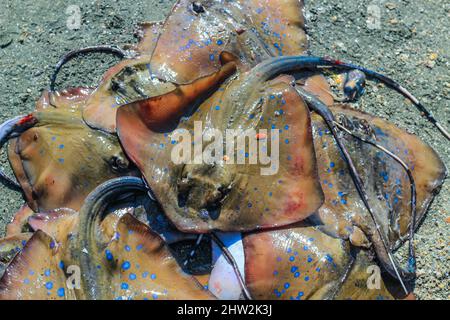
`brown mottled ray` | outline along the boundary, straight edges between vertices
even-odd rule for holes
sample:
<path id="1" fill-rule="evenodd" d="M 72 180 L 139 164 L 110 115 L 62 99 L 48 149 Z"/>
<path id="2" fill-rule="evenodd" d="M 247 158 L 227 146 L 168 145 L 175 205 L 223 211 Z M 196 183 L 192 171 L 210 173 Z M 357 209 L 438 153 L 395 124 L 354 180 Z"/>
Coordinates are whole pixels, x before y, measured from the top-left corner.
<path id="1" fill-rule="evenodd" d="M 187 232 L 205 232 L 217 229 L 224 231 L 245 231 L 289 224 L 303 220 L 316 211 L 322 203 L 322 191 L 318 183 L 310 120 L 308 110 L 293 88 L 282 78 L 262 85 L 252 92 L 240 92 L 241 88 L 249 76 L 245 72 L 232 81 L 225 84 L 200 106 L 189 119 L 181 121 L 177 128 L 192 133 L 196 121 L 200 121 L 203 127 L 202 132 L 212 129 L 220 131 L 246 129 L 265 130 L 269 134 L 273 125 L 277 128 L 290 127 L 280 135 L 280 161 L 279 168 L 275 174 L 261 175 L 261 169 L 268 166 L 260 164 L 231 164 L 221 158 L 214 166 L 208 163 L 194 164 L 175 164 L 171 159 L 172 138 L 170 132 L 158 132 L 151 129 L 152 120 L 141 116 L 134 104 L 122 107 L 118 114 L 119 137 L 128 155 L 137 165 L 144 175 L 169 219 L 181 230 Z M 207 210 L 217 205 L 221 208 L 217 216 L 202 217 L 198 214 L 202 209 Z M 240 103 L 229 102 L 231 93 L 243 99 L 234 99 Z M 241 150 L 235 149 L 233 156 Z M 247 141 L 245 150 L 249 150 Z M 180 201 L 180 197 L 185 197 L 184 201 Z M 269 140 L 266 148 L 270 148 Z M 272 137 L 268 134 L 267 141 Z"/>
<path id="2" fill-rule="evenodd" d="M 87 102 L 87 107 L 83 112 L 83 118 L 90 126 L 114 133 L 116 127 L 115 118 L 118 106 L 166 94 L 174 90 L 178 86 L 191 83 L 198 79 L 210 76 L 218 72 L 222 66 L 220 57 L 225 51 L 236 57 L 236 61 L 239 69 L 248 70 L 267 58 L 282 55 L 296 55 L 303 54 L 307 48 L 304 18 L 302 13 L 303 1 L 295 0 L 271 1 L 263 0 L 241 1 L 232 1 L 214 0 L 202 1 L 201 5 L 204 11 L 200 13 L 194 12 L 191 0 L 180 0 L 175 5 L 164 23 L 157 22 L 144 24 L 139 28 L 140 42 L 133 50 L 134 57 L 119 64 L 109 70 L 101 84 Z"/>
<path id="3" fill-rule="evenodd" d="M 54 93 L 51 106 L 47 91 L 37 103 L 36 110 L 32 115 L 36 120 L 37 124 L 23 133 L 17 138 L 11 139 L 8 151 L 8 157 L 14 172 L 23 190 L 29 207 L 36 212 L 64 208 L 79 209 L 88 193 L 104 181 L 122 175 L 132 174 L 133 167 L 123 153 L 116 136 L 88 127 L 81 118 L 81 113 L 87 97 L 93 90 L 86 88 L 77 88 Z"/>

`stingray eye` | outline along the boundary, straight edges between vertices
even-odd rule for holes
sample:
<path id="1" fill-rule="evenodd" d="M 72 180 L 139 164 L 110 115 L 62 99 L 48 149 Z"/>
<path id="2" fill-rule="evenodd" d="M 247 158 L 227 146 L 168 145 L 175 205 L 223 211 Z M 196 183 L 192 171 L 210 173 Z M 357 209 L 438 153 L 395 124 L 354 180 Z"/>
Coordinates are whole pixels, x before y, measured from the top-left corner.
<path id="1" fill-rule="evenodd" d="M 129 164 L 128 160 L 120 156 L 115 156 L 117 155 L 110 157 L 109 163 L 113 171 L 118 173 L 123 172 L 128 170 Z"/>
<path id="2" fill-rule="evenodd" d="M 198 14 L 206 12 L 205 11 L 205 10 L 203 6 L 200 2 L 196 1 L 192 3 L 192 8 L 194 12 Z"/>

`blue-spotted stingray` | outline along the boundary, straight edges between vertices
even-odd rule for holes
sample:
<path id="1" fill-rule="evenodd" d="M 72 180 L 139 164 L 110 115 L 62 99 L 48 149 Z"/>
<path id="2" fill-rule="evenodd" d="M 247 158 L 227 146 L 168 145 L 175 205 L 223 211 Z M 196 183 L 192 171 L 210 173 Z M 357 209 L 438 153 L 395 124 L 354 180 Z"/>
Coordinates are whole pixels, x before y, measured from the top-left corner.
<path id="1" fill-rule="evenodd" d="M 8 155 L 16 180 L 0 173 L 4 183 L 22 192 L 26 202 L 7 229 L 7 237 L 0 241 L 0 299 L 8 299 L 406 299 L 414 297 L 415 261 L 413 235 L 446 177 L 446 168 L 437 154 L 417 137 L 380 118 L 352 108 L 352 103 L 363 94 L 366 80 L 379 81 L 406 97 L 449 139 L 448 133 L 412 94 L 390 78 L 362 67 L 329 58 L 310 56 L 302 0 L 213 0 L 197 1 L 179 0 L 164 22 L 141 23 L 138 32 L 141 42 L 125 49 L 109 46 L 90 47 L 69 52 L 57 65 L 49 90 L 44 92 L 33 113 L 9 120 L 0 127 L 1 145 L 9 141 Z M 200 122 L 202 139 L 211 142 L 196 149 L 200 154 L 212 146 L 225 146 L 225 141 L 207 139 L 208 132 L 245 131 L 259 132 L 254 141 L 259 148 L 275 154 L 269 133 L 276 134 L 279 164 L 273 174 L 262 174 L 268 163 L 234 163 L 234 155 L 250 158 L 251 137 L 227 154 L 214 153 L 212 161 L 173 161 L 173 151 L 181 142 L 175 134 L 181 132 L 193 133 Z M 88 52 L 108 52 L 124 58 L 106 73 L 97 87 L 55 90 L 56 73 L 73 57 Z M 397 262 L 393 253 L 406 241 L 410 241 L 406 267 Z M 333 73 L 344 79 L 341 93 L 331 89 L 328 79 Z"/>

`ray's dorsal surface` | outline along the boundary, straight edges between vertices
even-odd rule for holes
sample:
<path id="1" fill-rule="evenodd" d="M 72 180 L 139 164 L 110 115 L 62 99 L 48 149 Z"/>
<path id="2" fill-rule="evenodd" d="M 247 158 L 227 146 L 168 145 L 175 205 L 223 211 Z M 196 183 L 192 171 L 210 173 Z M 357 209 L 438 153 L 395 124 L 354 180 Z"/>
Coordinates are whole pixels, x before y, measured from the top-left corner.
<path id="1" fill-rule="evenodd" d="M 193 2 L 188 0 L 180 0 L 175 5 L 164 23 L 153 23 L 145 25 L 141 28 L 143 36 L 136 49 L 136 58 L 122 62 L 107 73 L 103 82 L 89 100 L 83 114 L 83 118 L 90 126 L 110 132 L 116 131 L 115 114 L 121 105 L 165 94 L 174 90 L 174 85 L 187 84 L 216 73 L 222 66 L 220 57 L 223 52 L 228 52 L 235 56 L 239 69 L 248 70 L 263 60 L 274 56 L 303 54 L 307 48 L 304 18 L 302 14 L 303 2 L 298 0 L 278 1 L 255 0 L 249 1 L 233 1 L 211 0 L 201 2 L 201 9 L 193 7 Z"/>
<path id="2" fill-rule="evenodd" d="M 83 268 L 79 268 L 78 256 L 89 254 L 90 260 L 95 261 L 97 270 L 102 273 L 104 281 L 98 284 L 103 288 L 104 293 L 96 299 L 134 299 L 145 300 L 168 299 L 213 299 L 212 295 L 206 290 L 191 276 L 183 272 L 164 240 L 146 225 L 131 215 L 135 207 L 131 206 L 110 211 L 99 227 L 97 238 L 105 243 L 100 253 L 78 247 L 79 229 L 79 213 L 73 210 L 63 209 L 33 215 L 29 220 L 29 225 L 36 232 L 16 235 L 0 240 L 0 263 L 9 263 L 0 279 L 0 298 L 8 300 L 27 299 L 86 299 L 92 297 L 92 293 L 80 284 Z"/>
<path id="3" fill-rule="evenodd" d="M 170 133 L 176 127 L 164 130 L 152 127 L 154 120 L 147 102 L 153 100 L 146 94 L 132 98 L 145 100 L 119 107 L 117 122 L 120 139 L 128 155 L 144 173 L 169 217 L 181 230 L 199 232 L 210 230 L 216 227 L 222 230 L 247 230 L 291 223 L 304 219 L 321 205 L 321 192 L 314 181 L 315 169 L 312 145 L 308 139 L 309 121 L 306 108 L 295 109 L 297 105 L 304 106 L 300 99 L 287 88 L 276 88 L 273 95 L 265 92 L 268 96 L 282 96 L 284 92 L 290 99 L 287 114 L 293 112 L 292 119 L 299 120 L 299 124 L 291 124 L 292 129 L 283 140 L 282 147 L 298 155 L 294 150 L 297 145 L 305 155 L 298 156 L 287 155 L 282 159 L 281 170 L 276 179 L 262 178 L 251 187 L 249 182 L 260 168 L 256 166 L 247 171 L 243 169 L 222 169 L 223 164 L 218 165 L 219 169 L 209 169 L 205 166 L 186 166 L 185 170 L 172 173 L 168 151 L 171 144 Z M 221 67 L 223 53 L 227 52 L 233 57 L 238 69 L 242 74 L 258 63 L 274 56 L 303 54 L 307 47 L 304 19 L 302 13 L 303 1 L 271 2 L 263 1 L 237 2 L 209 1 L 202 3 L 202 12 L 194 12 L 189 1 L 180 1 L 176 5 L 163 27 L 152 57 L 151 63 L 145 66 L 145 72 L 155 75 L 158 80 L 165 79 L 166 83 L 185 83 L 202 76 L 209 77 Z M 255 97 L 249 105 L 220 106 L 229 96 L 222 95 L 225 86 L 204 103 L 186 123 L 177 127 L 191 129 L 196 120 L 207 120 L 206 129 L 241 129 L 246 128 L 271 130 L 274 125 L 267 121 L 258 125 L 258 119 L 283 117 L 283 110 L 275 110 L 277 102 L 261 96 Z M 272 186 L 275 191 L 267 190 L 274 198 L 264 201 L 236 199 L 232 196 L 252 191 L 256 194 L 260 184 Z M 180 37 L 179 43 L 189 42 L 171 59 L 163 59 L 174 52 L 169 50 L 174 38 Z M 252 115 L 253 109 L 259 98 L 266 99 L 258 108 L 263 109 Z M 272 212 L 278 197 L 272 193 L 280 195 L 284 205 Z M 186 183 L 183 178 L 192 174 L 197 177 Z M 122 72 L 116 78 L 131 79 Z M 254 119 L 238 120 L 243 114 Z M 121 88 L 131 88 L 122 79 Z M 301 177 L 302 182 L 294 187 L 293 182 Z M 212 175 L 212 181 L 208 182 L 202 177 Z M 319 85 L 323 84 L 323 79 L 311 81 Z M 185 110 L 184 116 L 188 116 L 193 107 Z M 132 77 L 141 73 L 132 70 Z M 273 185 L 274 180 L 280 185 L 287 183 L 280 187 Z M 244 95 L 235 84 L 234 89 Z M 223 211 L 223 200 L 228 203 Z M 127 97 L 134 95 L 125 90 Z M 293 173 L 292 178 L 283 179 Z M 269 110 L 265 104 L 275 109 Z M 179 114 L 173 117 L 180 120 Z M 211 217 L 198 217 L 205 214 Z M 140 86 L 138 92 L 146 86 Z M 300 137 L 294 137 L 298 131 Z M 164 112 L 171 112 L 165 107 Z M 186 27 L 178 28 L 180 24 Z"/>
<path id="4" fill-rule="evenodd" d="M 322 205 L 322 193 L 318 181 L 310 125 L 309 111 L 290 84 L 291 79 L 284 77 L 267 82 L 257 80 L 256 89 L 247 84 L 249 73 L 239 74 L 237 79 L 225 84 L 199 107 L 191 117 L 181 120 L 175 132 L 193 133 L 197 122 L 202 124 L 201 135 L 210 130 L 226 131 L 233 130 L 241 134 L 248 129 L 253 129 L 254 135 L 263 131 L 265 135 L 248 137 L 260 139 L 259 144 L 275 154 L 279 147 L 279 163 L 262 164 L 257 161 L 253 164 L 248 161 L 258 154 L 250 154 L 249 140 L 242 146 L 234 145 L 230 155 L 222 154 L 210 163 L 192 163 L 178 164 L 174 162 L 172 150 L 181 141 L 171 132 L 155 132 L 149 128 L 145 118 L 139 116 L 135 105 L 123 106 L 118 113 L 119 137 L 128 155 L 139 167 L 169 219 L 181 230 L 189 232 L 204 232 L 216 229 L 224 231 L 239 231 L 285 225 L 304 220 Z M 245 157 L 244 164 L 237 164 L 238 155 Z M 277 145 L 272 145 L 271 138 L 276 139 Z M 197 151 L 203 153 L 207 145 Z M 226 141 L 220 140 L 217 144 L 222 145 Z M 272 137 L 271 132 L 278 137 Z M 236 162 L 229 161 L 236 158 Z"/>
<path id="5" fill-rule="evenodd" d="M 411 216 L 411 183 L 406 172 L 398 162 L 381 151 L 352 137 L 343 137 L 359 173 L 363 178 L 364 184 L 369 196 L 371 207 L 375 209 L 382 232 L 391 249 L 397 248 L 409 236 L 409 227 L 413 220 Z M 379 144 L 399 156 L 411 169 L 417 189 L 417 213 L 414 224 L 414 229 L 420 224 L 428 207 L 446 177 L 446 168 L 436 152 L 414 135 L 410 134 L 380 118 L 353 109 L 344 105 L 337 105 L 330 108 L 342 125 L 355 133 Z M 358 236 L 359 230 L 354 230 L 355 225 L 366 233 L 375 228 L 355 189 L 348 172 L 348 168 L 342 158 L 332 135 L 318 115 L 313 115 L 313 132 L 321 184 L 325 194 L 325 202 L 318 212 L 323 228 L 335 236 L 349 238 L 356 246 L 364 246 L 365 238 Z"/>
<path id="6" fill-rule="evenodd" d="M 87 97 L 93 90 L 86 88 L 75 88 L 56 93 L 53 97 L 53 103 L 56 107 L 49 104 L 48 96 L 46 91 L 36 105 L 36 110 L 31 116 L 36 120 L 36 124 L 18 137 L 11 140 L 8 151 L 8 157 L 14 172 L 24 192 L 27 203 L 35 212 L 67 207 L 77 210 L 81 207 L 84 199 L 96 186 L 109 179 L 122 175 L 132 174 L 133 167 L 126 158 L 121 149 L 117 137 L 88 127 L 81 118 L 81 113 Z"/>

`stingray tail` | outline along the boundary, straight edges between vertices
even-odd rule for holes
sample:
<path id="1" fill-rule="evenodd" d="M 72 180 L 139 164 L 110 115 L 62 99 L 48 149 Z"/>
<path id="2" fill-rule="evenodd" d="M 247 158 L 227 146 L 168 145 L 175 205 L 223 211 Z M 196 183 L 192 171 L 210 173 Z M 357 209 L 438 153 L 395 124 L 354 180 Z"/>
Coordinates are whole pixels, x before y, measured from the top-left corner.
<path id="1" fill-rule="evenodd" d="M 142 179 L 135 177 L 122 177 L 110 180 L 100 185 L 89 195 L 80 211 L 79 240 L 79 247 L 83 249 L 79 256 L 84 290 L 89 300 L 107 300 L 110 294 L 103 284 L 109 282 L 104 271 L 98 269 L 97 266 L 101 264 L 99 253 L 102 249 L 97 240 L 98 236 L 98 227 L 103 219 L 106 210 L 109 204 L 125 193 L 132 192 L 147 192 L 147 189 Z"/>

